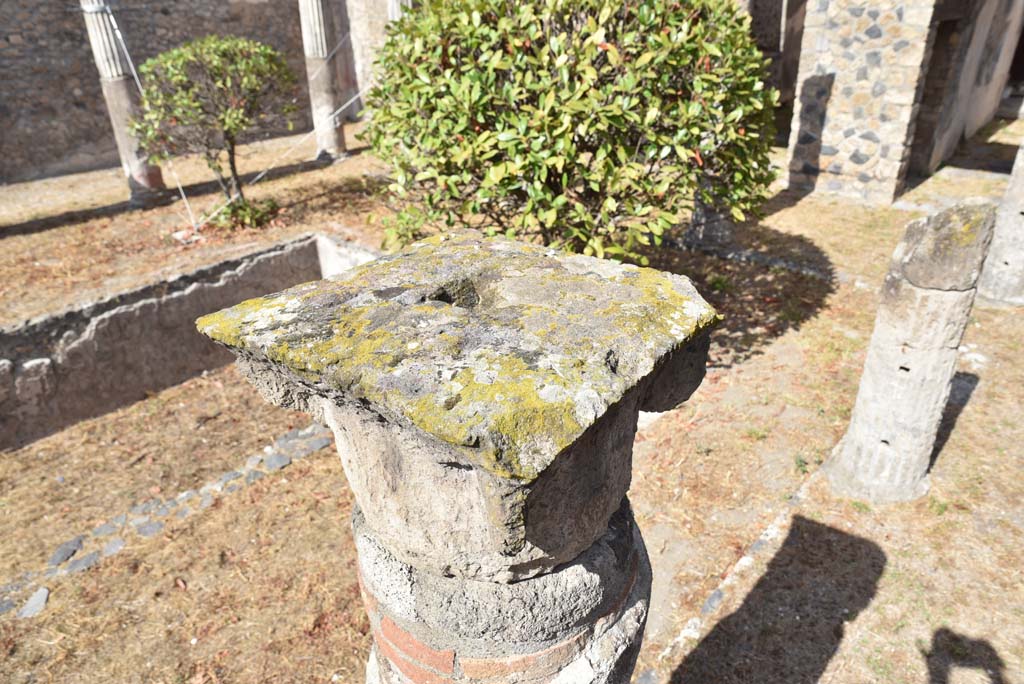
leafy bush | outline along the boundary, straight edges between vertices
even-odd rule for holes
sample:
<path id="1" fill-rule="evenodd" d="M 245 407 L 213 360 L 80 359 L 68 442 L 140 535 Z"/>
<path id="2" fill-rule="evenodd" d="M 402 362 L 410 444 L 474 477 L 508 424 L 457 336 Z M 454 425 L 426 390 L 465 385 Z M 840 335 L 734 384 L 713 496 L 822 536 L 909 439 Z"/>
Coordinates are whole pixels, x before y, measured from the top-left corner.
<path id="1" fill-rule="evenodd" d="M 293 97 L 296 78 L 280 53 L 271 47 L 252 40 L 229 36 L 209 36 L 182 44 L 147 61 L 138 69 L 144 85 L 140 117 L 132 123 L 132 129 L 145 150 L 157 161 L 179 154 L 201 153 L 224 193 L 233 207 L 226 210 L 228 216 L 248 220 L 265 218 L 268 213 L 264 208 L 250 207 L 243 194 L 236 163 L 236 148 L 241 136 L 259 126 L 290 125 L 286 117 L 294 111 Z"/>
<path id="2" fill-rule="evenodd" d="M 777 94 L 764 86 L 766 62 L 750 37 L 749 18 L 732 0 L 630 0 L 425 0 L 392 25 L 376 66 L 378 84 L 366 97 L 371 116 L 364 135 L 378 155 L 395 167 L 394 195 L 407 210 L 391 225 L 389 238 L 400 243 L 421 236 L 430 222 L 466 225 L 532 239 L 588 254 L 645 260 L 637 253 L 640 246 L 659 242 L 663 232 L 686 218 L 695 196 L 740 218 L 762 203 L 773 174 L 768 159 Z"/>
<path id="3" fill-rule="evenodd" d="M 204 218 L 206 224 L 222 230 L 230 230 L 262 227 L 268 223 L 278 214 L 281 207 L 272 199 L 261 201 L 236 201 L 230 202 L 218 211 Z"/>

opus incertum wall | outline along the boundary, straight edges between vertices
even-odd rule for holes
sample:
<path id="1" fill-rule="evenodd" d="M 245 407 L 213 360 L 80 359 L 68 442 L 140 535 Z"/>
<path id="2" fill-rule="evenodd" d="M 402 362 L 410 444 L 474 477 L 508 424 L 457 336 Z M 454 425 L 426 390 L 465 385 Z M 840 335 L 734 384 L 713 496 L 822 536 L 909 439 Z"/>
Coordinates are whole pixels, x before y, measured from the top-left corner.
<path id="1" fill-rule="evenodd" d="M 146 394 L 181 382 L 205 370 L 230 362 L 230 356 L 194 331 L 194 318 L 243 299 L 334 274 L 375 257 L 367 250 L 319 236 L 308 236 L 203 268 L 72 310 L 35 320 L 17 328 L 0 330 L 0 449 L 20 445 L 78 421 L 95 416 L 143 398 Z"/>

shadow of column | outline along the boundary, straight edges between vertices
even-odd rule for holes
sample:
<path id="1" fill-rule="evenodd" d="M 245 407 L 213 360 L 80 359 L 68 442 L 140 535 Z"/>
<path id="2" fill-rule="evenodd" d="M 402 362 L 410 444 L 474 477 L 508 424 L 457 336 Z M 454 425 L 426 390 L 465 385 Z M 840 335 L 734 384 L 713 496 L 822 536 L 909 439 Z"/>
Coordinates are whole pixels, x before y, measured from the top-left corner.
<path id="1" fill-rule="evenodd" d="M 949 397 L 945 406 L 930 461 L 929 466 L 929 471 L 932 469 L 951 435 L 963 410 L 969 402 L 979 382 L 979 378 L 976 374 L 957 371 L 953 378 Z"/>
<path id="2" fill-rule="evenodd" d="M 825 125 L 828 105 L 831 98 L 835 79 L 835 74 L 825 74 L 808 77 L 802 85 L 797 105 L 798 109 L 798 127 L 789 166 L 789 190 L 800 197 L 811 193 L 815 188 L 822 169 L 820 168 L 823 149 L 822 137 Z"/>
<path id="3" fill-rule="evenodd" d="M 735 612 L 722 619 L 674 671 L 670 681 L 677 684 L 816 684 L 842 641 L 846 623 L 852 621 L 872 600 L 887 559 L 881 548 L 869 540 L 849 534 L 797 515 L 786 539 L 763 575 Z"/>
<path id="4" fill-rule="evenodd" d="M 983 670 L 988 677 L 990 684 L 1008 684 L 1005 675 L 1005 664 L 993 646 L 988 641 L 972 639 L 944 627 L 934 632 L 930 651 L 921 653 L 925 659 L 929 674 L 928 684 L 949 684 L 951 671 L 955 667 Z"/>

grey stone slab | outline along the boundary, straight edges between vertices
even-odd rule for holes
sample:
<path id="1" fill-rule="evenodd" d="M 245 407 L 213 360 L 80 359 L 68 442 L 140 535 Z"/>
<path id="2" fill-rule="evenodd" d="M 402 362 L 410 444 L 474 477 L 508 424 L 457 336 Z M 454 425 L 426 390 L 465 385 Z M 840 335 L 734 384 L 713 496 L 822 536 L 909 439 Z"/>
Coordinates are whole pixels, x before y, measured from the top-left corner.
<path id="1" fill-rule="evenodd" d="M 324 436 L 311 439 L 305 442 L 305 447 L 306 445 L 304 456 L 314 453 L 331 445 L 333 440 L 328 436 Z"/>
<path id="2" fill-rule="evenodd" d="M 119 537 L 112 538 L 104 546 L 102 550 L 102 556 L 107 557 L 111 556 L 122 550 L 125 546 L 125 541 Z"/>
<path id="3" fill-rule="evenodd" d="M 261 479 L 266 475 L 260 471 L 256 470 L 252 470 L 246 474 L 246 479 L 245 477 L 246 484 L 251 484 Z"/>
<path id="4" fill-rule="evenodd" d="M 52 567 L 58 566 L 72 557 L 82 548 L 83 536 L 78 536 L 61 544 L 55 550 L 47 563 Z"/>
<path id="5" fill-rule="evenodd" d="M 114 523 L 113 521 L 109 521 L 97 527 L 92 531 L 92 535 L 96 537 L 104 537 L 113 534 L 119 530 L 122 526 Z"/>
<path id="6" fill-rule="evenodd" d="M 136 527 L 136 530 L 139 535 L 145 537 L 151 537 L 161 532 L 164 527 L 164 523 L 160 521 L 150 521 Z"/>
<path id="7" fill-rule="evenodd" d="M 68 564 L 67 571 L 70 574 L 80 572 L 88 569 L 94 566 L 100 559 L 100 551 L 94 551 L 74 559 Z"/>
<path id="8" fill-rule="evenodd" d="M 43 587 L 39 587 L 26 602 L 16 616 L 22 618 L 30 618 L 38 616 L 46 606 L 50 592 L 49 588 Z"/>
<path id="9" fill-rule="evenodd" d="M 12 600 L 4 598 L 6 599 L 0 599 L 0 616 L 12 610 L 16 605 Z"/>
<path id="10" fill-rule="evenodd" d="M 701 611 L 701 616 L 706 616 L 714 612 L 721 604 L 724 598 L 724 595 L 721 589 L 716 589 L 711 593 L 702 606 Z"/>
<path id="11" fill-rule="evenodd" d="M 235 471 L 231 471 L 224 474 L 219 478 L 219 482 L 223 485 L 243 477 L 242 473 Z"/>
<path id="12" fill-rule="evenodd" d="M 291 457 L 281 453 L 275 452 L 265 457 L 264 462 L 266 468 L 271 471 L 275 471 L 280 470 L 290 465 L 292 461 Z"/>

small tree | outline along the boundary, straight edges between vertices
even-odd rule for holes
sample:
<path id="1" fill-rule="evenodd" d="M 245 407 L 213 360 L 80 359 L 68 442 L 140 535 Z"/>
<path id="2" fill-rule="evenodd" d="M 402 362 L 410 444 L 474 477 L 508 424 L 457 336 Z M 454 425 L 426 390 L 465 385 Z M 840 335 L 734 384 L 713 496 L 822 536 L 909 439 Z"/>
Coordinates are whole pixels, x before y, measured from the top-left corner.
<path id="1" fill-rule="evenodd" d="M 236 164 L 236 149 L 240 139 L 246 132 L 260 126 L 290 124 L 286 117 L 294 111 L 293 97 L 296 78 L 279 52 L 272 47 L 245 38 L 212 35 L 182 44 L 147 61 L 138 69 L 144 84 L 140 117 L 132 123 L 132 128 L 146 151 L 155 159 L 164 159 L 178 154 L 197 153 L 202 155 L 231 205 L 231 216 L 252 217 L 255 209 L 245 200 Z"/>
<path id="2" fill-rule="evenodd" d="M 378 85 L 368 94 L 369 122 L 364 135 L 379 156 L 395 168 L 394 195 L 406 206 L 389 229 L 389 239 L 404 242 L 421 236 L 425 223 L 468 224 L 495 233 L 524 236 L 582 253 L 643 260 L 638 248 L 661 240 L 662 233 L 685 218 L 696 197 L 741 219 L 763 201 L 773 173 L 768 159 L 777 93 L 765 87 L 766 63 L 750 35 L 749 17 L 731 0 L 424 0 L 393 23 L 376 65 Z"/>

